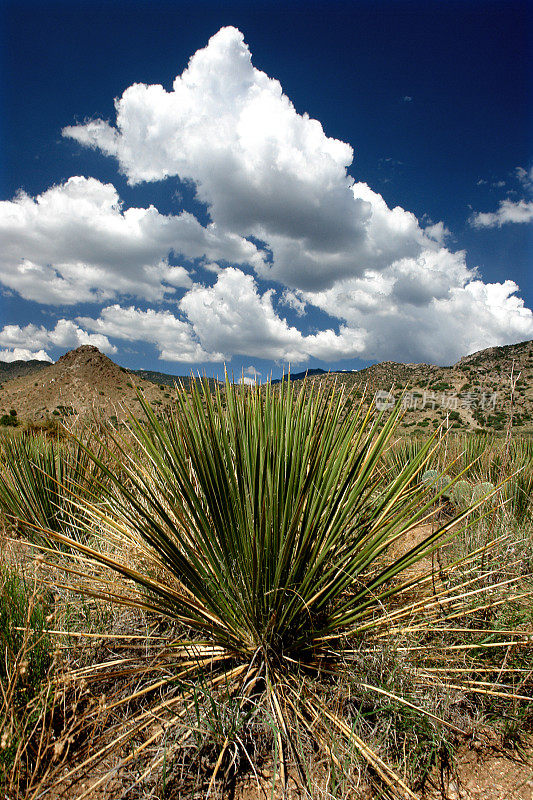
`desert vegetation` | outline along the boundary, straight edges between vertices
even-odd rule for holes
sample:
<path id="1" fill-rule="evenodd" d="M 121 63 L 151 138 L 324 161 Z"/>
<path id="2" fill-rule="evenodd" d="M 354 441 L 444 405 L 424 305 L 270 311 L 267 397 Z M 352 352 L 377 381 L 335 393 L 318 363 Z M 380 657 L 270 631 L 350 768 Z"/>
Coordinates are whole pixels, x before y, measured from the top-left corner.
<path id="1" fill-rule="evenodd" d="M 65 431 L 58 437 L 12 428 L 1 439 L 0 490 L 3 531 L 0 583 L 0 788 L 7 798 L 75 797 L 190 798 L 211 797 L 414 798 L 443 796 L 459 749 L 501 747 L 519 761 L 526 752 L 532 720 L 533 571 L 532 536 L 533 444 L 528 437 L 444 433 L 442 427 L 426 437 L 399 437 L 403 405 L 378 411 L 371 397 L 353 398 L 340 387 L 290 383 L 251 388 L 228 383 L 222 387 L 192 384 L 174 395 L 169 409 L 155 408 L 138 392 L 138 410 L 126 423 Z"/>

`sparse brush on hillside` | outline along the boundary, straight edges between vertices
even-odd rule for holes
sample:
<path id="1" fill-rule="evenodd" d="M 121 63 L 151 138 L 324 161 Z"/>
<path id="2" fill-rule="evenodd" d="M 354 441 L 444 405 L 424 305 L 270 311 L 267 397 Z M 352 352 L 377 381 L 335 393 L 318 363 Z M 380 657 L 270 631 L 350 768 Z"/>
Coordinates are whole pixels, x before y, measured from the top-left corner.
<path id="1" fill-rule="evenodd" d="M 493 668 L 494 683 L 473 669 L 479 654 L 525 643 L 523 630 L 491 631 L 491 645 L 484 644 L 486 629 L 480 609 L 499 605 L 502 591 L 522 596 L 519 576 L 491 583 L 482 558 L 488 547 L 450 559 L 435 577 L 430 557 L 473 516 L 466 510 L 440 520 L 412 545 L 409 535 L 431 517 L 442 493 L 420 481 L 434 454 L 435 439 L 430 439 L 402 458 L 392 480 L 383 466 L 383 458 L 393 440 L 401 409 L 379 413 L 360 405 L 344 416 L 345 397 L 337 390 L 295 392 L 289 380 L 279 387 L 239 388 L 227 383 L 224 392 L 197 388 L 177 394 L 175 411 L 161 421 L 140 397 L 144 421 L 132 417 L 128 436 L 116 433 L 105 457 L 79 445 L 108 480 L 106 506 L 77 493 L 77 525 L 96 533 L 105 546 L 99 549 L 67 536 L 58 525 L 47 536 L 76 553 L 71 571 L 77 587 L 92 597 L 133 608 L 159 622 L 159 638 L 131 653 L 81 670 L 77 677 L 94 684 L 129 681 L 131 691 L 111 693 L 104 705 L 110 722 L 101 745 L 61 777 L 67 782 L 80 778 L 116 750 L 121 755 L 113 770 L 153 754 L 142 775 L 158 769 L 168 776 L 173 761 L 199 737 L 213 749 L 208 793 L 246 762 L 254 769 L 254 730 L 272 744 L 276 772 L 285 783 L 290 763 L 296 766 L 301 784 L 312 795 L 306 753 L 316 751 L 326 756 L 337 779 L 353 793 L 358 782 L 347 766 L 350 758 L 365 762 L 370 780 L 381 797 L 414 799 L 417 795 L 395 768 L 395 748 L 375 746 L 364 736 L 388 714 L 403 720 L 407 738 L 416 720 L 438 744 L 446 730 L 453 736 L 468 733 L 441 708 L 424 702 L 437 685 L 442 697 L 457 690 L 472 696 L 505 695 L 516 703 L 528 703 L 527 690 L 513 688 L 504 665 Z M 454 656 L 471 659 L 472 677 L 451 668 Z M 79 794 L 83 798 L 108 779 L 104 776 Z M 441 745 L 435 744 L 426 764 L 426 769 Z M 490 582 L 491 596 L 482 596 Z"/>

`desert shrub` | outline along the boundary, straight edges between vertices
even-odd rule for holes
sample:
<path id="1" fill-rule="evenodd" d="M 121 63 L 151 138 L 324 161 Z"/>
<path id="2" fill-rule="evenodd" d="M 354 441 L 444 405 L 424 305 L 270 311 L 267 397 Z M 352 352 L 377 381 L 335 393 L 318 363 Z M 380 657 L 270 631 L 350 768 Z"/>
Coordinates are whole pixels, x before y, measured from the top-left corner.
<path id="1" fill-rule="evenodd" d="M 451 494 L 451 498 L 455 505 L 461 508 L 465 508 L 470 504 L 472 497 L 472 487 L 466 480 L 459 480 L 453 487 Z"/>
<path id="2" fill-rule="evenodd" d="M 28 623 L 31 629 L 30 640 L 27 644 L 29 654 L 24 667 L 25 683 L 17 691 L 22 703 L 35 692 L 46 674 L 50 663 L 50 638 L 42 633 L 46 616 L 49 611 L 49 605 L 38 592 L 36 586 L 28 583 L 19 570 L 6 564 L 0 567 L 0 639 L 4 657 L 0 661 L 0 678 L 5 686 L 9 677 L 12 672 L 24 642 L 25 628 Z"/>
<path id="3" fill-rule="evenodd" d="M 36 584 L 25 580 L 21 572 L 6 564 L 0 566 L 0 646 L 2 654 L 0 664 L 0 788 L 9 793 L 15 788 L 25 770 L 35 761 L 37 744 L 32 735 L 46 711 L 46 696 L 42 691 L 47 682 L 52 662 L 52 645 L 50 637 L 44 632 L 46 615 L 51 611 L 49 605 L 39 593 Z"/>
<path id="4" fill-rule="evenodd" d="M 45 436 L 51 438 L 57 439 L 63 437 L 63 430 L 60 425 L 59 421 L 55 418 L 49 417 L 38 420 L 30 420 L 25 423 L 23 433 L 29 437 L 37 435 Z"/>
<path id="5" fill-rule="evenodd" d="M 87 701 L 88 691 L 79 685 L 74 686 L 68 674 L 63 673 L 64 664 L 70 657 L 70 664 L 79 661 L 80 641 L 77 637 L 70 653 L 64 636 L 59 644 L 52 630 L 68 621 L 69 610 L 58 619 L 58 594 L 54 595 L 42 585 L 44 561 L 40 556 L 34 561 L 14 562 L 14 550 L 4 551 L 0 574 L 0 646 L 2 654 L 0 661 L 0 795 L 11 800 L 38 800 L 54 784 L 56 775 L 63 772 L 71 750 L 87 742 L 87 732 L 80 718 L 80 712 Z"/>
<path id="6" fill-rule="evenodd" d="M 440 691 L 487 694 L 484 679 L 462 682 L 451 669 L 452 655 L 477 657 L 480 633 L 470 620 L 479 606 L 470 602 L 473 555 L 454 556 L 428 588 L 427 558 L 459 530 L 468 510 L 442 521 L 412 544 L 412 530 L 433 512 L 439 481 L 447 488 L 450 479 L 425 469 L 434 455 L 435 436 L 420 445 L 392 479 L 383 464 L 401 416 L 401 407 L 379 413 L 357 406 L 344 416 L 345 396 L 335 389 L 316 390 L 304 384 L 298 393 L 289 380 L 275 387 L 240 388 L 229 383 L 211 393 L 207 384 L 176 393 L 176 406 L 160 420 L 139 394 L 144 420 L 131 416 L 128 433 L 114 433 L 106 457 L 92 456 L 107 477 L 106 504 L 99 505 L 80 495 L 78 525 L 91 527 L 108 547 L 96 549 L 51 530 L 49 536 L 79 553 L 71 573 L 83 572 L 83 589 L 91 595 L 139 609 L 159 621 L 160 651 L 145 661 L 141 649 L 123 665 L 112 662 L 107 680 L 125 677 L 136 687 L 132 693 L 114 700 L 108 709 L 118 721 L 106 731 L 106 744 L 64 777 L 71 780 L 119 746 L 134 738 L 138 757 L 159 740 L 171 743 L 151 766 L 166 766 L 201 726 L 187 719 L 211 720 L 211 789 L 217 776 L 230 774 L 235 764 L 247 758 L 245 727 L 259 716 L 269 722 L 277 769 L 284 780 L 289 759 L 295 762 L 305 786 L 306 772 L 297 741 L 307 736 L 318 751 L 335 762 L 336 748 L 350 748 L 368 767 L 370 777 L 382 797 L 416 797 L 393 766 L 369 744 L 361 719 L 388 704 L 407 729 L 415 722 L 464 734 L 463 729 L 425 707 L 421 699 L 439 682 Z M 331 703 L 332 685 L 344 685 L 350 680 L 350 696 Z M 106 671 L 99 666 L 83 672 L 85 679 L 106 681 Z M 211 697 L 231 698 L 221 711 L 211 707 Z M 510 637 L 493 630 L 495 648 Z M 102 571 L 88 575 L 96 562 Z"/>
<path id="7" fill-rule="evenodd" d="M 453 488 L 455 481 L 449 476 L 445 474 L 441 474 L 437 469 L 431 469 L 423 472 L 421 479 L 422 484 L 433 493 L 437 499 L 441 497 L 446 500 L 450 499 L 453 492 Z"/>
<path id="8" fill-rule="evenodd" d="M 451 482 L 449 477 L 443 475 L 438 478 L 435 484 L 435 489 L 438 493 L 442 493 L 443 497 L 447 499 L 449 498 L 453 490 L 453 486 Z"/>
<path id="9" fill-rule="evenodd" d="M 494 491 L 494 485 L 489 482 L 484 482 L 477 484 L 472 487 L 472 502 L 477 502 Z"/>
<path id="10" fill-rule="evenodd" d="M 5 437 L 0 442 L 0 509 L 10 522 L 22 526 L 24 533 L 34 541 L 56 545 L 45 532 L 49 530 L 67 532 L 75 536 L 78 514 L 74 504 L 73 493 L 96 500 L 101 489 L 100 484 L 104 473 L 95 460 L 89 457 L 84 444 L 73 439 L 66 441 L 57 441 L 44 435 L 27 435 L 20 437 Z"/>
<path id="11" fill-rule="evenodd" d="M 439 479 L 439 474 L 438 470 L 433 469 L 429 469 L 424 471 L 422 475 L 422 483 L 428 485 L 435 483 Z"/>

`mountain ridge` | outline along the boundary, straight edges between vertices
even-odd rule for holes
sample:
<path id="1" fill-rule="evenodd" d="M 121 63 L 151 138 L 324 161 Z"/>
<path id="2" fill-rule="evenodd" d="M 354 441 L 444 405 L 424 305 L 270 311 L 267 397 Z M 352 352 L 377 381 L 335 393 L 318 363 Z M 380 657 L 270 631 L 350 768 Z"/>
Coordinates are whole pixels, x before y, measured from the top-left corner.
<path id="1" fill-rule="evenodd" d="M 533 431 L 533 339 L 512 345 L 488 348 L 463 357 L 454 366 L 444 367 L 423 363 L 418 364 L 384 361 L 356 371 L 326 371 L 314 368 L 290 375 L 295 382 L 307 376 L 308 384 L 336 382 L 360 396 L 365 388 L 372 393 L 379 392 L 386 398 L 392 387 L 395 396 L 405 389 L 405 415 L 402 427 L 418 432 L 435 426 L 446 419 L 454 427 L 470 430 L 477 429 L 502 430 L 509 416 L 513 394 L 513 424 L 525 431 Z M 120 366 L 91 345 L 84 345 L 64 354 L 54 363 L 35 361 L 22 363 L 28 365 L 27 373 L 19 374 L 20 363 L 10 368 L 0 361 L 0 416 L 15 410 L 20 420 L 40 420 L 53 417 L 63 419 L 75 415 L 86 416 L 93 413 L 106 417 L 126 418 L 128 411 L 139 407 L 138 390 L 156 407 L 168 406 L 174 384 L 182 382 L 187 388 L 195 378 L 147 370 L 131 370 Z M 516 382 L 514 393 L 509 389 L 512 371 Z M 212 388 L 217 379 L 208 379 Z M 16 377 L 5 377 L 15 372 Z"/>
<path id="2" fill-rule="evenodd" d="M 0 384 L 4 381 L 19 377 L 36 372 L 50 365 L 50 362 L 43 360 L 33 359 L 28 361 L 18 360 L 8 362 L 0 360 Z"/>

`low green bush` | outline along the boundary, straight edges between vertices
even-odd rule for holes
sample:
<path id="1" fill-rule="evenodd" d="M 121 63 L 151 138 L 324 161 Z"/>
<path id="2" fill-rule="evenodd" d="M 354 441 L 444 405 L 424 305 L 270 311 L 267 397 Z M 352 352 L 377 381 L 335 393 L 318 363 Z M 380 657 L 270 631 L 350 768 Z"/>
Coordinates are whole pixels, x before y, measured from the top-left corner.
<path id="1" fill-rule="evenodd" d="M 494 484 L 490 482 L 482 482 L 474 486 L 472 490 L 472 503 L 478 502 L 484 497 L 494 491 Z"/>
<path id="2" fill-rule="evenodd" d="M 466 480 L 459 480 L 452 488 L 451 495 L 451 499 L 454 504 L 460 508 L 465 508 L 470 504 L 472 497 L 472 487 Z"/>
<path id="3" fill-rule="evenodd" d="M 423 484 L 428 485 L 436 482 L 439 476 L 439 472 L 434 469 L 429 469 L 424 472 L 421 479 Z"/>

